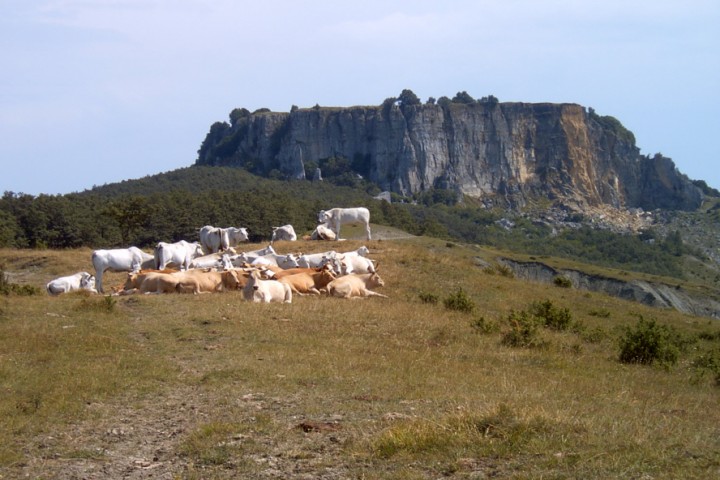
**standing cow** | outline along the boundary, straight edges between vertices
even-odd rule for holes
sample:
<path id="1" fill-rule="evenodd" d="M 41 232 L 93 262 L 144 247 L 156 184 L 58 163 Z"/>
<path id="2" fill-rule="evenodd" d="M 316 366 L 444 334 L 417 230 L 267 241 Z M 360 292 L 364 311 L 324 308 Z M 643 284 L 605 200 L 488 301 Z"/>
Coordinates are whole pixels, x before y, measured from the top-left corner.
<path id="1" fill-rule="evenodd" d="M 159 270 L 165 269 L 169 264 L 181 270 L 187 270 L 194 259 L 204 255 L 202 247 L 198 242 L 188 242 L 184 240 L 173 243 L 159 242 L 156 247 L 154 252 L 155 268 Z"/>
<path id="2" fill-rule="evenodd" d="M 155 267 L 155 261 L 153 256 L 145 252 L 134 246 L 128 248 L 104 250 L 104 249 L 92 251 L 92 263 L 95 269 L 95 282 L 97 291 L 103 294 L 103 273 L 108 270 L 112 272 L 136 272 L 142 269 L 150 269 Z"/>
<path id="3" fill-rule="evenodd" d="M 368 209 L 363 207 L 356 207 L 352 208 L 335 208 L 328 210 L 321 210 L 318 215 L 318 222 L 327 226 L 335 233 L 336 239 L 340 240 L 340 228 L 342 224 L 355 223 L 361 222 L 365 227 L 367 240 L 371 240 L 371 232 L 369 224 L 370 213 Z"/>

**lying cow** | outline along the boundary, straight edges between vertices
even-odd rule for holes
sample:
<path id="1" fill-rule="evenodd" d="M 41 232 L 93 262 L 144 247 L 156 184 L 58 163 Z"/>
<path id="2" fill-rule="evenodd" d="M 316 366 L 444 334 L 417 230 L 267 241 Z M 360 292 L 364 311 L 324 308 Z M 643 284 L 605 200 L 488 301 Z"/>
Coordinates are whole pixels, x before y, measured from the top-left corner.
<path id="1" fill-rule="evenodd" d="M 236 290 L 246 283 L 241 278 L 242 274 L 233 270 L 222 272 L 195 270 L 167 273 L 159 271 L 151 271 L 140 273 L 129 273 L 123 289 L 123 293 L 172 293 L 176 292 L 185 293 L 207 293 L 228 290 Z"/>
<path id="2" fill-rule="evenodd" d="M 216 271 L 200 272 L 193 274 L 186 274 L 189 272 L 183 272 L 175 275 L 179 276 L 176 287 L 176 291 L 180 293 L 191 293 L 195 294 L 237 290 L 242 283 L 239 277 L 243 275 L 235 270 L 229 270 L 221 272 Z"/>
<path id="3" fill-rule="evenodd" d="M 323 240 L 332 241 L 336 240 L 336 236 L 334 232 L 329 228 L 325 225 L 322 224 L 317 226 L 311 234 L 308 239 L 313 240 Z"/>
<path id="4" fill-rule="evenodd" d="M 327 291 L 329 295 L 342 298 L 362 298 L 372 296 L 376 296 L 384 298 L 388 298 L 387 296 L 370 290 L 370 288 L 383 287 L 385 283 L 375 271 L 363 274 L 351 274 L 340 277 L 334 280 L 327 285 Z"/>
<path id="5" fill-rule="evenodd" d="M 297 237 L 296 233 L 292 225 L 288 224 L 280 227 L 272 227 L 272 231 L 271 244 L 277 241 L 296 241 Z"/>
<path id="6" fill-rule="evenodd" d="M 336 279 L 332 272 L 329 265 L 320 269 L 309 272 L 300 272 L 278 278 L 279 282 L 289 285 L 293 292 L 297 294 L 311 294 L 320 295 L 320 289 L 324 289 L 329 283 Z"/>
<path id="7" fill-rule="evenodd" d="M 275 280 L 261 280 L 259 271 L 253 270 L 250 274 L 243 290 L 243 295 L 246 300 L 258 303 L 269 303 L 271 302 L 292 303 L 292 290 L 290 286 Z"/>
<path id="8" fill-rule="evenodd" d="M 93 293 L 97 293 L 95 286 L 95 277 L 89 273 L 83 271 L 73 275 L 56 278 L 48 283 L 45 287 L 49 295 L 58 295 L 65 293 L 76 291 L 85 290 Z"/>
<path id="9" fill-rule="evenodd" d="M 92 254 L 92 263 L 95 269 L 96 288 L 98 292 L 104 293 L 102 280 L 105 271 L 118 272 L 136 272 L 142 269 L 155 268 L 155 261 L 153 256 L 147 253 L 134 246 L 127 248 L 104 250 L 95 250 Z"/>

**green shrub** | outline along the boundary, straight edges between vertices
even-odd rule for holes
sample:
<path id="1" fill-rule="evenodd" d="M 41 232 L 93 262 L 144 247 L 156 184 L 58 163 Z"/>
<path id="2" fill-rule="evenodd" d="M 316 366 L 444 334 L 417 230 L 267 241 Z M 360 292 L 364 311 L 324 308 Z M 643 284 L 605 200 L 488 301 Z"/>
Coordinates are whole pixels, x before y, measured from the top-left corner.
<path id="1" fill-rule="evenodd" d="M 559 287 L 564 288 L 570 288 L 572 287 L 572 283 L 570 279 L 568 277 L 564 276 L 556 276 L 553 281 L 554 284 Z"/>
<path id="2" fill-rule="evenodd" d="M 481 316 L 472 321 L 471 325 L 474 329 L 480 333 L 486 334 L 498 332 L 501 329 L 497 322 L 491 320 L 487 320 L 484 316 Z"/>
<path id="3" fill-rule="evenodd" d="M 639 320 L 635 326 L 626 328 L 624 333 L 619 340 L 620 351 L 619 360 L 623 363 L 634 363 L 650 365 L 656 362 L 666 366 L 677 364 L 679 351 L 676 332 L 667 326 L 658 324 L 654 319 L 646 320 L 640 315 Z"/>
<path id="4" fill-rule="evenodd" d="M 600 327 L 596 327 L 591 330 L 580 333 L 582 340 L 588 343 L 600 343 L 608 337 L 608 333 Z"/>
<path id="5" fill-rule="evenodd" d="M 506 346 L 527 348 L 538 347 L 543 344 L 539 337 L 539 323 L 536 317 L 524 310 L 520 311 L 516 311 L 512 310 L 507 319 L 510 329 L 503 336 L 501 343 Z"/>
<path id="6" fill-rule="evenodd" d="M 715 385 L 720 386 L 720 349 L 716 349 L 702 354 L 695 359 L 691 364 L 696 370 L 696 382 L 703 378 L 709 373 L 714 379 Z"/>
<path id="7" fill-rule="evenodd" d="M 591 310 L 588 314 L 591 316 L 602 318 L 609 318 L 611 314 L 610 311 L 604 308 L 602 308 L 595 310 Z"/>
<path id="8" fill-rule="evenodd" d="M 431 293 L 424 292 L 419 293 L 419 297 L 422 303 L 431 304 L 437 304 L 439 300 L 439 296 Z"/>
<path id="9" fill-rule="evenodd" d="M 544 326 L 551 329 L 561 331 L 567 330 L 572 325 L 572 316 L 569 310 L 565 308 L 556 307 L 549 299 L 541 302 L 533 302 L 529 308 L 529 312 L 533 315 L 539 318 Z"/>
<path id="10" fill-rule="evenodd" d="M 23 296 L 27 296 L 40 294 L 41 290 L 35 286 L 29 285 L 22 285 L 9 282 L 9 278 L 4 271 L 0 270 L 0 293 L 6 295 L 13 294 Z"/>
<path id="11" fill-rule="evenodd" d="M 470 313 L 474 310 L 475 306 L 474 302 L 466 295 L 462 288 L 458 288 L 458 290 L 453 294 L 444 299 L 444 305 L 446 309 L 458 311 L 466 313 Z"/>

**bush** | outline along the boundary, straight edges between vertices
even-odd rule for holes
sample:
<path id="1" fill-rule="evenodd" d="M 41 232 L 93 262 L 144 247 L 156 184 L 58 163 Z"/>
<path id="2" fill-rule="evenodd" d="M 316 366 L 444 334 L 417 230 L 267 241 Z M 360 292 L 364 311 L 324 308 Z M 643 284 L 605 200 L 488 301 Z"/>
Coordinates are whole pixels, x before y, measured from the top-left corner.
<path id="1" fill-rule="evenodd" d="M 439 296 L 431 293 L 423 292 L 422 292 L 418 295 L 423 304 L 424 303 L 429 304 L 437 304 L 439 300 Z"/>
<path id="2" fill-rule="evenodd" d="M 696 380 L 700 380 L 708 373 L 713 376 L 716 385 L 720 387 L 720 349 L 716 349 L 705 353 L 696 358 L 692 363 L 692 366 L 697 370 Z"/>
<path id="3" fill-rule="evenodd" d="M 27 296 L 40 294 L 41 290 L 35 286 L 29 285 L 22 285 L 9 282 L 9 278 L 3 270 L 0 270 L 0 294 L 8 295 L 13 294 L 23 296 Z"/>
<path id="4" fill-rule="evenodd" d="M 560 331 L 566 330 L 571 326 L 572 320 L 572 316 L 570 312 L 567 308 L 562 308 L 556 307 L 549 299 L 541 302 L 533 302 L 530 306 L 529 310 L 531 314 L 539 318 L 545 327 Z"/>
<path id="5" fill-rule="evenodd" d="M 466 313 L 470 313 L 474 310 L 475 306 L 474 302 L 466 295 L 462 288 L 460 288 L 454 293 L 443 300 L 445 308 L 450 310 L 454 310 Z"/>
<path id="6" fill-rule="evenodd" d="M 481 316 L 472 321 L 471 325 L 474 329 L 480 333 L 486 334 L 498 332 L 500 328 L 496 321 L 487 320 L 482 316 Z"/>
<path id="7" fill-rule="evenodd" d="M 677 364 L 679 352 L 677 341 L 677 334 L 669 327 L 657 324 L 654 319 L 646 320 L 639 315 L 639 322 L 633 327 L 627 327 L 624 334 L 619 340 L 620 351 L 619 360 L 623 363 L 634 363 L 650 365 L 656 362 L 666 366 Z"/>
<path id="8" fill-rule="evenodd" d="M 611 314 L 610 311 L 604 308 L 600 308 L 600 309 L 590 311 L 588 314 L 591 316 L 593 316 L 601 318 L 609 318 Z"/>
<path id="9" fill-rule="evenodd" d="M 558 276 L 554 278 L 553 283 L 557 286 L 563 288 L 570 288 L 572 287 L 572 283 L 570 279 L 568 277 L 564 276 Z"/>
<path id="10" fill-rule="evenodd" d="M 510 311 L 510 313 L 507 320 L 511 329 L 504 334 L 501 343 L 508 346 L 529 348 L 541 346 L 543 344 L 539 337 L 538 329 L 539 325 L 537 318 L 526 311 Z"/>

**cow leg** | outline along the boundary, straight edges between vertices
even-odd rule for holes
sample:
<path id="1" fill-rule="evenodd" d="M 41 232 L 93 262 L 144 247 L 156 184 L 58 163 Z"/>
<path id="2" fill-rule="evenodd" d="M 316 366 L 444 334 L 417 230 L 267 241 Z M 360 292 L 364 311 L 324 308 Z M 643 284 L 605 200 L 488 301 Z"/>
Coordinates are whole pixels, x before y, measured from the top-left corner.
<path id="1" fill-rule="evenodd" d="M 96 290 L 100 293 L 104 293 L 102 281 L 103 273 L 105 273 L 101 270 L 96 270 Z"/>
<path id="2" fill-rule="evenodd" d="M 371 240 L 371 232 L 370 228 L 369 223 L 365 223 L 365 227 L 366 231 L 367 240 Z"/>

